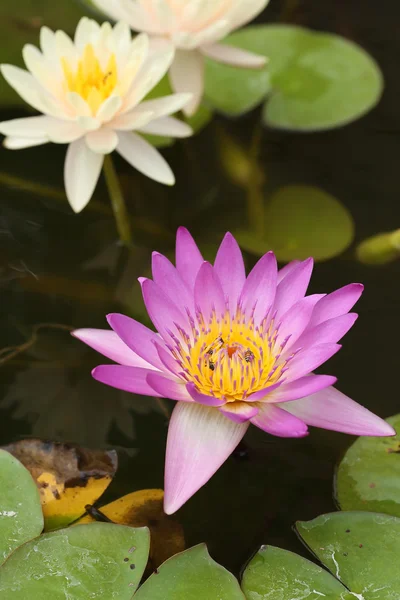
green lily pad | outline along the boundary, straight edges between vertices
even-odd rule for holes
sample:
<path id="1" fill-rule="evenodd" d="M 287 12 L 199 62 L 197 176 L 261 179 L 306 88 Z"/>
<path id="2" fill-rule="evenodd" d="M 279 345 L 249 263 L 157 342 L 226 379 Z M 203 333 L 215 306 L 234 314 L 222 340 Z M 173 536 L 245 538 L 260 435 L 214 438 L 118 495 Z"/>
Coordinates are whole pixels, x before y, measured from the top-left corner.
<path id="1" fill-rule="evenodd" d="M 46 24 L 51 30 L 62 29 L 72 36 L 79 20 L 82 16 L 91 13 L 72 0 L 52 2 L 45 0 L 18 0 L 18 9 L 12 0 L 2 0 L 0 4 L 0 49 L 1 63 L 11 64 L 25 68 L 22 56 L 23 45 L 30 43 L 39 46 L 40 27 Z M 25 105 L 29 111 L 30 108 L 9 85 L 4 79 L 0 76 L 0 106 L 8 106 Z"/>
<path id="2" fill-rule="evenodd" d="M 295 526 L 302 539 L 318 558 L 351 592 L 345 596 L 346 600 L 351 600 L 355 597 L 359 600 L 393 600 L 400 597 L 400 570 L 398 566 L 400 559 L 400 519 L 390 516 L 377 513 L 357 512 L 338 512 L 322 515 L 310 522 L 298 522 Z"/>
<path id="3" fill-rule="evenodd" d="M 351 216 L 347 208 L 331 195 L 317 187 L 301 185 L 290 185 L 278 189 L 269 199 L 265 211 L 264 235 L 260 238 L 250 232 L 238 232 L 238 241 L 245 249 L 256 254 L 263 254 L 272 249 L 280 261 L 290 261 L 294 259 L 304 259 L 311 256 L 320 261 L 327 260 L 342 253 L 352 242 L 354 235 L 354 224 Z"/>
<path id="4" fill-rule="evenodd" d="M 39 493 L 35 483 L 30 473 L 19 461 L 6 451 L 0 449 L 0 564 L 20 545 L 40 535 L 44 523 Z"/>
<path id="5" fill-rule="evenodd" d="M 346 453 L 337 470 L 335 490 L 336 498 L 342 510 L 360 510 L 387 513 L 400 518 L 400 434 L 390 438 L 368 437 L 360 437 L 352 445 Z M 400 433 L 400 414 L 386 420 Z"/>
<path id="6" fill-rule="evenodd" d="M 314 32 L 305 28 L 287 25 L 263 25 L 246 28 L 227 37 L 226 43 L 269 57 L 269 64 L 259 71 L 229 67 L 211 61 L 207 61 L 206 78 L 206 95 L 212 105 L 228 115 L 239 115 L 255 107 L 268 95 L 264 111 L 264 120 L 267 125 L 284 129 L 310 131 L 326 129 L 346 124 L 363 115 L 379 101 L 383 88 L 382 73 L 373 58 L 358 45 L 337 35 Z"/>
<path id="7" fill-rule="evenodd" d="M 244 600 L 244 596 L 235 577 L 212 559 L 208 553 L 206 546 L 202 544 L 194 547 L 173 557 L 164 563 L 141 587 L 135 596 L 135 600 Z"/>
<path id="8" fill-rule="evenodd" d="M 318 600 L 340 600 L 347 592 L 346 588 L 336 579 L 322 568 L 302 557 L 291 552 L 272 546 L 263 546 L 251 561 L 244 572 L 242 582 L 242 588 L 248 600 L 291 600 L 295 599 Z"/>
<path id="9" fill-rule="evenodd" d="M 39 538 L 27 543 L 15 551 L 0 569 L 0 598 L 18 600 L 84 600 L 130 600 L 135 592 L 146 566 L 149 549 L 149 533 L 147 528 L 134 529 L 130 527 L 105 523 L 84 524 L 43 535 Z"/>

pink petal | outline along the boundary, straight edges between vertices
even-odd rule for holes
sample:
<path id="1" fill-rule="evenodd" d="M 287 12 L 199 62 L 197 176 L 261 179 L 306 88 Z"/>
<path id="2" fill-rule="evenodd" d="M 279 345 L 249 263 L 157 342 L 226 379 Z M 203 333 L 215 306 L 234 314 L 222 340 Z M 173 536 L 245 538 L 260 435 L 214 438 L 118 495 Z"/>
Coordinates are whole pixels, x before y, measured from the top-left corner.
<path id="1" fill-rule="evenodd" d="M 171 341 L 170 332 L 177 333 L 177 326 L 185 329 L 188 323 L 187 318 L 176 305 L 166 295 L 156 283 L 146 278 L 142 283 L 142 292 L 147 311 L 155 327 L 166 340 Z"/>
<path id="2" fill-rule="evenodd" d="M 291 348 L 291 351 L 298 348 L 306 348 L 319 343 L 336 343 L 348 332 L 355 322 L 358 317 L 358 315 L 354 313 L 349 313 L 328 320 L 321 323 L 314 327 L 309 326 L 303 334 L 297 339 L 295 346 Z"/>
<path id="3" fill-rule="evenodd" d="M 198 272 L 204 261 L 204 260 L 193 238 L 187 229 L 183 227 L 179 227 L 177 232 L 176 243 L 176 267 L 182 278 L 188 284 L 190 289 L 194 289 L 194 285 Z"/>
<path id="4" fill-rule="evenodd" d="M 101 365 L 92 370 L 92 375 L 94 379 L 112 387 L 135 394 L 146 395 L 160 398 L 160 394 L 156 392 L 153 388 L 149 386 L 146 379 L 148 375 L 155 372 L 149 369 L 117 365 Z"/>
<path id="5" fill-rule="evenodd" d="M 249 274 L 246 281 L 240 298 L 240 302 L 248 317 L 255 307 L 254 318 L 256 322 L 262 320 L 268 312 L 274 301 L 276 291 L 277 273 L 277 265 L 275 255 L 271 252 L 267 252 L 257 263 Z"/>
<path id="6" fill-rule="evenodd" d="M 72 332 L 72 335 L 103 355 L 122 365 L 139 367 L 151 369 L 157 368 L 150 364 L 126 345 L 114 331 L 109 330 L 91 329 L 86 329 L 79 329 Z"/>
<path id="7" fill-rule="evenodd" d="M 194 315 L 194 300 L 189 288 L 182 278 L 177 270 L 166 257 L 159 253 L 153 251 L 152 258 L 152 268 L 153 280 L 174 303 L 177 304 L 184 313 L 188 311 Z"/>
<path id="8" fill-rule="evenodd" d="M 177 361 L 172 355 L 169 350 L 166 349 L 157 342 L 154 342 L 159 358 L 163 366 L 171 373 L 176 376 L 182 371 L 181 367 Z"/>
<path id="9" fill-rule="evenodd" d="M 244 50 L 240 48 L 224 44 L 215 43 L 211 45 L 201 47 L 201 52 L 208 57 L 218 62 L 238 67 L 249 68 L 262 68 L 267 62 L 266 57 Z"/>
<path id="10" fill-rule="evenodd" d="M 203 394 L 198 391 L 194 383 L 189 382 L 186 387 L 190 395 L 194 401 L 200 404 L 207 406 L 215 407 L 219 407 L 225 404 L 225 400 L 220 398 L 216 398 L 215 396 Z"/>
<path id="11" fill-rule="evenodd" d="M 215 313 L 218 319 L 225 313 L 226 309 L 224 295 L 221 284 L 211 264 L 207 262 L 204 262 L 199 271 L 195 282 L 194 295 L 196 309 L 200 309 L 206 323 L 211 319 L 211 315 Z"/>
<path id="12" fill-rule="evenodd" d="M 363 291 L 364 287 L 362 284 L 354 283 L 345 286 L 325 296 L 318 304 L 315 308 L 311 321 L 310 326 L 315 326 L 320 323 L 329 319 L 348 313 L 360 297 Z"/>
<path id="13" fill-rule="evenodd" d="M 195 403 L 182 403 L 176 404 L 170 421 L 166 452 L 164 509 L 167 514 L 171 514 L 175 512 L 197 491 L 205 484 L 220 467 L 234 450 L 243 437 L 248 427 L 248 423 L 237 424 L 228 419 L 217 410 Z"/>
<path id="14" fill-rule="evenodd" d="M 295 415 L 305 421 L 309 425 L 342 432 L 355 435 L 374 436 L 392 436 L 396 434 L 395 430 L 386 422 L 333 387 L 331 387 L 302 399 L 287 403 L 283 406 L 292 414 Z"/>
<path id="15" fill-rule="evenodd" d="M 299 351 L 294 358 L 289 361 L 287 370 L 284 376 L 286 381 L 289 382 L 309 374 L 340 350 L 341 346 L 337 344 L 319 344 Z"/>
<path id="16" fill-rule="evenodd" d="M 275 304 L 274 308 L 277 312 L 277 321 L 279 321 L 281 316 L 294 304 L 302 298 L 304 297 L 308 287 L 313 268 L 313 260 L 310 258 L 292 268 L 279 284 L 276 291 Z"/>
<path id="17" fill-rule="evenodd" d="M 162 341 L 158 335 L 140 323 L 133 319 L 124 315 L 116 313 L 107 314 L 107 320 L 110 326 L 127 346 L 146 361 L 158 369 L 163 370 L 163 365 L 159 359 L 158 354 L 154 345 L 155 341 L 162 343 Z"/>
<path id="18" fill-rule="evenodd" d="M 192 116 L 197 110 L 200 104 L 204 91 L 204 59 L 201 53 L 196 50 L 177 50 L 175 56 L 174 60 L 170 68 L 169 75 L 172 88 L 177 93 L 181 93 L 188 92 L 192 94 L 192 98 L 183 108 L 183 112 L 188 116 Z"/>
<path id="19" fill-rule="evenodd" d="M 308 429 L 305 423 L 285 410 L 273 404 L 263 404 L 260 408 L 258 415 L 251 419 L 252 424 L 253 424 L 265 431 L 278 437 L 303 437 L 307 435 Z"/>
<path id="20" fill-rule="evenodd" d="M 238 300 L 246 280 L 245 267 L 241 251 L 238 244 L 232 234 L 227 233 L 224 238 L 218 250 L 214 265 L 214 269 L 221 283 L 225 297 L 225 301 L 229 306 L 231 313 L 235 315 Z"/>
<path id="21" fill-rule="evenodd" d="M 269 402 L 286 402 L 296 400 L 315 393 L 336 383 L 337 378 L 332 376 L 311 374 L 300 378 L 290 383 L 284 383 L 266 399 Z"/>
<path id="22" fill-rule="evenodd" d="M 287 264 L 278 271 L 278 285 L 293 269 L 293 268 L 297 266 L 301 262 L 298 260 L 294 260 Z"/>
<path id="23" fill-rule="evenodd" d="M 304 298 L 294 304 L 282 317 L 281 324 L 279 325 L 278 334 L 275 346 L 277 348 L 289 338 L 284 351 L 288 351 L 295 343 L 307 327 L 310 321 L 316 303 L 321 299 L 321 295 L 312 295 Z M 325 342 L 325 340 L 320 341 Z"/>
<path id="24" fill-rule="evenodd" d="M 258 406 L 250 403 L 246 402 L 237 401 L 237 402 L 228 403 L 219 409 L 221 413 L 225 415 L 228 418 L 237 423 L 243 423 L 248 421 L 253 418 L 258 414 L 259 410 Z"/>
<path id="25" fill-rule="evenodd" d="M 167 377 L 165 377 L 157 373 L 147 375 L 146 381 L 156 393 L 162 397 L 178 401 L 193 402 L 192 398 L 186 389 L 184 381 L 173 380 Z"/>

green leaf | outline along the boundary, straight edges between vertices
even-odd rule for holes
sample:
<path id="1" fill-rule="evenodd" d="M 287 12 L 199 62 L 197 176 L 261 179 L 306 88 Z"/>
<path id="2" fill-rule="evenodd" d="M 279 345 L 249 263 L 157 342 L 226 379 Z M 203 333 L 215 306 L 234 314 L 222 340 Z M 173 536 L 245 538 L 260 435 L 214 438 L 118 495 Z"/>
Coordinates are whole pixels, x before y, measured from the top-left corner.
<path id="1" fill-rule="evenodd" d="M 338 468 L 336 475 L 336 498 L 342 510 L 360 510 L 386 513 L 400 517 L 400 435 L 391 438 L 369 437 L 361 437 L 356 440 L 346 453 Z M 399 432 L 400 430 L 400 414 L 386 420 Z"/>
<path id="2" fill-rule="evenodd" d="M 264 110 L 264 120 L 270 126 L 294 130 L 311 131 L 336 127 L 352 121 L 371 109 L 379 100 L 383 87 L 383 78 L 378 65 L 361 47 L 336 35 L 315 32 L 301 27 L 286 25 L 262 25 L 245 28 L 227 37 L 226 43 L 269 57 L 268 65 L 260 70 L 241 69 L 227 66 L 208 60 L 206 71 L 206 97 L 215 108 L 229 115 L 240 115 L 255 107 L 269 94 Z"/>
<path id="3" fill-rule="evenodd" d="M 0 0 L 0 46 L 1 62 L 16 65 L 25 68 L 22 56 L 22 49 L 25 44 L 31 43 L 37 46 L 39 45 L 39 35 L 41 26 L 45 25 L 54 30 L 61 29 L 73 36 L 80 17 L 91 13 L 72 0 L 51 2 L 47 0 L 18 0 L 18 8 L 12 0 Z M 28 110 L 32 110 L 9 85 L 4 79 L 0 76 L 0 106 L 8 105 L 13 106 L 23 104 Z"/>
<path id="4" fill-rule="evenodd" d="M 209 555 L 205 545 L 198 545 L 168 560 L 148 579 L 135 596 L 135 600 L 244 600 L 244 597 L 234 576 L 221 566 L 216 563 Z"/>
<path id="5" fill-rule="evenodd" d="M 43 535 L 38 539 L 29 542 L 15 551 L 0 569 L 0 598 L 18 600 L 87 600 L 130 600 L 138 585 L 146 566 L 149 549 L 149 534 L 147 528 L 135 529 L 130 527 L 105 523 L 85 524 Z"/>
<path id="6" fill-rule="evenodd" d="M 351 244 L 354 234 L 354 224 L 351 216 L 346 207 L 335 198 L 321 189 L 312 186 L 298 185 L 291 185 L 280 188 L 271 196 L 265 209 L 265 217 L 264 234 L 261 238 L 249 232 L 239 232 L 238 241 L 245 249 L 256 254 L 262 254 L 272 249 L 280 261 L 290 261 L 294 259 L 304 259 L 311 256 L 320 261 L 329 259 L 340 254 Z"/>
<path id="7" fill-rule="evenodd" d="M 291 600 L 298 598 L 309 600 L 339 600 L 347 591 L 345 587 L 325 570 L 304 558 L 293 553 L 273 546 L 263 546 L 249 564 L 244 573 L 242 583 L 242 588 L 248 600 L 269 600 L 273 598 L 277 600 Z"/>
<path id="8" fill-rule="evenodd" d="M 19 461 L 6 451 L 0 449 L 0 564 L 20 545 L 40 535 L 43 528 L 43 517 L 38 489 L 30 473 Z"/>
<path id="9" fill-rule="evenodd" d="M 321 516 L 309 522 L 298 522 L 296 526 L 298 533 L 314 553 L 342 583 L 348 587 L 353 594 L 348 596 L 349 600 L 355 596 L 360 600 L 388 600 L 400 597 L 400 571 L 398 567 L 400 560 L 400 519 L 383 514 L 362 512 L 338 512 Z"/>

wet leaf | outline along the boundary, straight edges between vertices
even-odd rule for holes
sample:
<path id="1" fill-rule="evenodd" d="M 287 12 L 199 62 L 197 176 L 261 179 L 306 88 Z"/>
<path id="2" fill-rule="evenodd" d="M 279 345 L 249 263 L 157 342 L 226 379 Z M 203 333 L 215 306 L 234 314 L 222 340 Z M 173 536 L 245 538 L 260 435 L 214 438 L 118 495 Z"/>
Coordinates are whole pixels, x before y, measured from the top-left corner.
<path id="1" fill-rule="evenodd" d="M 76 520 L 85 513 L 85 505 L 95 503 L 111 482 L 117 468 L 117 455 L 115 451 L 98 451 L 65 444 L 46 442 L 36 439 L 28 439 L 11 444 L 4 448 L 23 463 L 36 481 L 40 494 L 45 522 L 45 527 L 47 531 L 64 526 Z"/>
<path id="2" fill-rule="evenodd" d="M 359 510 L 386 513 L 400 517 L 400 434 L 390 438 L 368 437 L 361 437 L 356 440 L 346 453 L 337 470 L 335 490 L 337 500 L 342 510 Z M 400 433 L 400 414 L 386 420 Z"/>
<path id="3" fill-rule="evenodd" d="M 101 513 L 115 523 L 139 527 L 148 526 L 151 535 L 150 558 L 152 569 L 156 568 L 173 555 L 183 551 L 185 547 L 184 533 L 182 527 L 176 518 L 166 515 L 163 510 L 163 502 L 164 494 L 163 490 L 150 489 L 134 492 L 100 508 Z M 96 520 L 90 516 L 85 516 L 78 523 L 86 523 Z"/>
<path id="4" fill-rule="evenodd" d="M 23 600 L 73 600 L 130 600 L 140 581 L 147 562 L 149 542 L 149 535 L 147 529 L 139 529 L 104 523 L 95 523 L 61 530 L 46 534 L 17 549 L 0 569 L 0 596 L 5 599 Z"/>
<path id="5" fill-rule="evenodd" d="M 346 207 L 335 198 L 321 189 L 312 186 L 298 185 L 293 185 L 280 188 L 269 198 L 265 211 L 264 237 L 260 238 L 249 232 L 239 232 L 238 241 L 247 250 L 261 255 L 272 249 L 280 261 L 290 261 L 294 259 L 304 259 L 312 255 L 315 260 L 326 260 L 340 254 L 351 244 L 354 234 L 354 224 L 351 216 Z"/>
<path id="6" fill-rule="evenodd" d="M 244 596 L 234 576 L 221 566 L 216 563 L 210 556 L 205 545 L 198 545 L 170 559 L 159 568 L 141 587 L 136 595 L 134 600 L 244 600 Z"/>
<path id="7" fill-rule="evenodd" d="M 379 100 L 383 87 L 383 79 L 378 65 L 361 47 L 337 35 L 319 33 L 300 27 L 285 25 L 261 25 L 246 28 L 227 37 L 226 43 L 269 57 L 268 65 L 259 71 L 228 67 L 212 61 L 207 61 L 206 80 L 206 96 L 213 106 L 230 115 L 239 115 L 255 107 L 268 95 L 268 99 L 264 109 L 264 120 L 268 125 L 293 130 L 311 131 L 339 126 L 354 120 L 372 108 Z"/>
<path id="8" fill-rule="evenodd" d="M 388 600 L 400 597 L 400 571 L 398 567 L 400 559 L 400 519 L 383 514 L 362 512 L 339 512 L 322 515 L 310 522 L 297 522 L 296 527 L 299 535 L 324 565 L 345 585 L 351 590 L 352 594 L 345 596 L 346 600 L 352 600 L 354 596 L 360 600 Z"/>
<path id="9" fill-rule="evenodd" d="M 301 598 L 308 600 L 338 600 L 343 597 L 347 590 L 340 582 L 319 566 L 300 556 L 288 551 L 272 546 L 263 546 L 249 564 L 244 573 L 242 581 L 242 588 L 248 600 L 269 600 L 273 598 L 277 600 L 292 600 Z"/>
<path id="10" fill-rule="evenodd" d="M 19 461 L 6 451 L 0 449 L 0 564 L 20 545 L 40 535 L 43 528 L 43 517 L 38 490 L 29 472 Z"/>
<path id="11" fill-rule="evenodd" d="M 77 3 L 72 1 L 62 2 L 48 2 L 48 0 L 18 0 L 18 10 L 13 0 L 2 0 L 0 4 L 0 46 L 1 62 L 13 64 L 25 68 L 22 57 L 22 49 L 25 44 L 31 43 L 37 46 L 39 42 L 40 27 L 45 24 L 53 30 L 62 29 L 68 33 L 73 34 L 79 19 L 83 14 L 91 14 Z M 29 108 L 16 92 L 0 77 L 0 106 L 21 104 Z"/>

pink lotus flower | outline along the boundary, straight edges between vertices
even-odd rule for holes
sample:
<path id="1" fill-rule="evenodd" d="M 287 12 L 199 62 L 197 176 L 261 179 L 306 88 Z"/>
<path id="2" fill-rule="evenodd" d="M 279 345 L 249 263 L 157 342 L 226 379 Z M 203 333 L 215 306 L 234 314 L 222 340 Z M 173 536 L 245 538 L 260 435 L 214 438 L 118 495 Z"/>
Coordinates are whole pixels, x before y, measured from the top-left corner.
<path id="1" fill-rule="evenodd" d="M 216 61 L 230 65 L 246 68 L 259 68 L 265 65 L 267 58 L 235 47 L 220 43 L 228 34 L 254 19 L 267 5 L 269 0 L 92 0 L 104 13 L 115 19 L 127 22 L 133 30 L 147 33 L 152 37 L 153 47 L 173 47 L 177 51 L 168 76 L 172 87 L 176 92 L 189 92 L 193 94 L 192 101 L 182 108 L 186 114 L 191 115 L 195 113 L 202 99 L 204 86 L 204 58 L 208 57 Z"/>
<path id="2" fill-rule="evenodd" d="M 177 233 L 176 268 L 161 253 L 153 253 L 153 280 L 141 279 L 144 302 L 158 334 L 128 317 L 118 314 L 109 314 L 108 321 L 113 330 L 79 329 L 73 335 L 119 364 L 99 366 L 93 370 L 93 378 L 111 386 L 134 393 L 169 398 L 179 401 L 173 411 L 169 427 L 166 457 L 165 484 L 165 513 L 176 512 L 213 475 L 229 456 L 243 437 L 250 423 L 273 435 L 281 437 L 301 437 L 307 435 L 309 425 L 356 435 L 389 436 L 396 434 L 391 426 L 334 388 L 336 378 L 326 375 L 316 375 L 311 372 L 340 350 L 338 342 L 353 325 L 358 315 L 349 312 L 362 293 L 363 285 L 350 284 L 330 294 L 316 294 L 305 296 L 313 268 L 313 259 L 292 262 L 278 272 L 274 254 L 270 252 L 261 258 L 247 277 L 240 249 L 232 235 L 227 233 L 218 251 L 214 266 L 205 261 L 189 232 L 181 227 Z"/>

